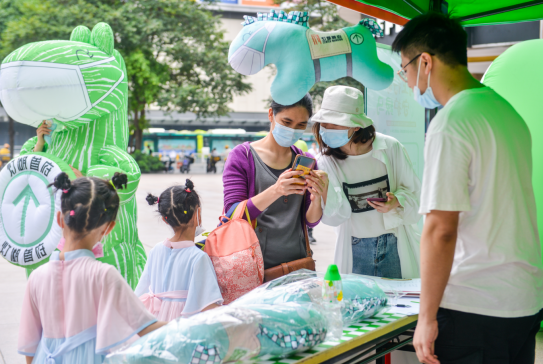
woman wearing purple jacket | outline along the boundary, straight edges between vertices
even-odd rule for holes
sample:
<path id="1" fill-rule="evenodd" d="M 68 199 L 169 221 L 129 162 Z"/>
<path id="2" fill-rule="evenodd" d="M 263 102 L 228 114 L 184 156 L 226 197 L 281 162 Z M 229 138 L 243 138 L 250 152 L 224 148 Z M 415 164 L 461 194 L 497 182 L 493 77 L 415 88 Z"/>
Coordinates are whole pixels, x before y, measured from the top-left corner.
<path id="1" fill-rule="evenodd" d="M 225 165 L 223 174 L 224 194 L 224 207 L 227 212 L 234 203 L 249 200 L 247 205 L 250 217 L 258 221 L 255 231 L 259 239 L 264 258 L 264 264 L 266 269 L 307 256 L 303 225 L 304 221 L 310 229 L 318 224 L 322 215 L 321 197 L 326 193 L 328 186 L 327 174 L 316 169 L 307 177 L 304 185 L 300 185 L 301 180 L 293 177 L 302 173 L 291 169 L 295 156 L 303 152 L 293 145 L 302 135 L 312 114 L 312 99 L 308 93 L 303 99 L 293 105 L 285 106 L 273 102 L 269 110 L 269 119 L 271 123 L 271 133 L 262 139 L 252 143 L 247 142 L 237 146 L 232 150 Z"/>

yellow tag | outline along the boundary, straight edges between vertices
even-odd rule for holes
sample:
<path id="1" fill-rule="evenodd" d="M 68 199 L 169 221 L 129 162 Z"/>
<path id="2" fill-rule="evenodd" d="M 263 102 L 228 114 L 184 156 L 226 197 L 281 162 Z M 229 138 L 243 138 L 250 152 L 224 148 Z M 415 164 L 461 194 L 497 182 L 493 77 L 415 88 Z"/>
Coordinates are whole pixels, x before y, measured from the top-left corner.
<path id="1" fill-rule="evenodd" d="M 343 297 L 343 295 L 342 291 L 340 291 L 337 297 L 338 302 L 339 301 L 342 301 Z"/>
<path id="2" fill-rule="evenodd" d="M 300 178 L 305 179 L 305 178 L 301 176 L 308 175 L 309 175 L 311 171 L 311 168 L 300 165 L 298 165 L 295 170 L 298 171 L 303 171 L 303 173 L 302 175 L 298 175 L 292 176 L 295 178 Z M 306 185 L 303 183 L 295 183 L 293 184 L 300 185 Z"/>
<path id="3" fill-rule="evenodd" d="M 309 175 L 311 171 L 311 168 L 305 166 L 299 165 L 296 167 L 296 171 L 303 171 L 303 174 L 298 176 L 293 176 L 299 178 L 301 176 L 305 175 Z"/>

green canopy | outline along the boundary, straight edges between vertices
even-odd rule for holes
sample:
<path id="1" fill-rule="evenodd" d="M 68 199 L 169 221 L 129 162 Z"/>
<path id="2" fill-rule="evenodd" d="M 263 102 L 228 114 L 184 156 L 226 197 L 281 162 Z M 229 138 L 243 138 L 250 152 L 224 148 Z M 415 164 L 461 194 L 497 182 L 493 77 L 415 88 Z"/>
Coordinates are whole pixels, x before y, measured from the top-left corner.
<path id="1" fill-rule="evenodd" d="M 460 19 L 463 26 L 473 26 L 512 23 L 541 20 L 543 19 L 543 0 L 526 1 L 510 0 L 475 0 L 471 1 L 461 0 L 451 0 L 447 1 L 441 0 L 328 0 L 334 3 L 361 13 L 398 24 L 403 25 L 412 18 L 422 13 L 432 10 L 450 13 L 452 17 Z"/>

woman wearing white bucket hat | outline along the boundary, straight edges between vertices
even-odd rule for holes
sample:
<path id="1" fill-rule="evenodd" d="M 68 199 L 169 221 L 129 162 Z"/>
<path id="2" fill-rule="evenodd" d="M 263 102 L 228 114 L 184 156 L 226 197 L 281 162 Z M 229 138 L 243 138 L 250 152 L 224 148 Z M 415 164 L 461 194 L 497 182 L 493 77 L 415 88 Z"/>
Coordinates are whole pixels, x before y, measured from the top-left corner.
<path id="1" fill-rule="evenodd" d="M 393 138 L 376 132 L 372 120 L 364 114 L 364 100 L 362 92 L 352 87 L 334 86 L 325 90 L 321 108 L 312 119 L 314 123 L 313 130 L 321 152 L 318 157 L 319 168 L 328 173 L 329 186 L 326 194 L 322 196 L 324 204 L 323 223 L 336 227 L 338 237 L 334 260 L 342 273 L 354 273 L 391 278 L 419 278 L 419 245 L 420 237 L 416 224 L 421 217 L 418 213 L 421 183 L 415 173 L 406 151 L 402 144 Z M 368 201 L 368 198 L 383 198 L 387 202 Z"/>

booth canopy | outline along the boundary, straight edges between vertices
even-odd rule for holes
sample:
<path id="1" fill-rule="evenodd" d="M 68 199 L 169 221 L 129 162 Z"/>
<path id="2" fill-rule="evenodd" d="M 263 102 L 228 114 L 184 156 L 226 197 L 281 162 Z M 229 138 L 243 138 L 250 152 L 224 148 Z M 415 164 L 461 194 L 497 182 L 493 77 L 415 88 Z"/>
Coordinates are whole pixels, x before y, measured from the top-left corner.
<path id="1" fill-rule="evenodd" d="M 449 13 L 452 17 L 460 19 L 463 26 L 471 26 L 513 23 L 528 21 L 534 21 L 543 19 L 543 0 L 526 1 L 512 0 L 451 0 L 447 1 L 439 0 L 328 0 L 333 3 L 367 15 L 402 25 L 412 18 L 422 13 L 432 10 Z"/>

